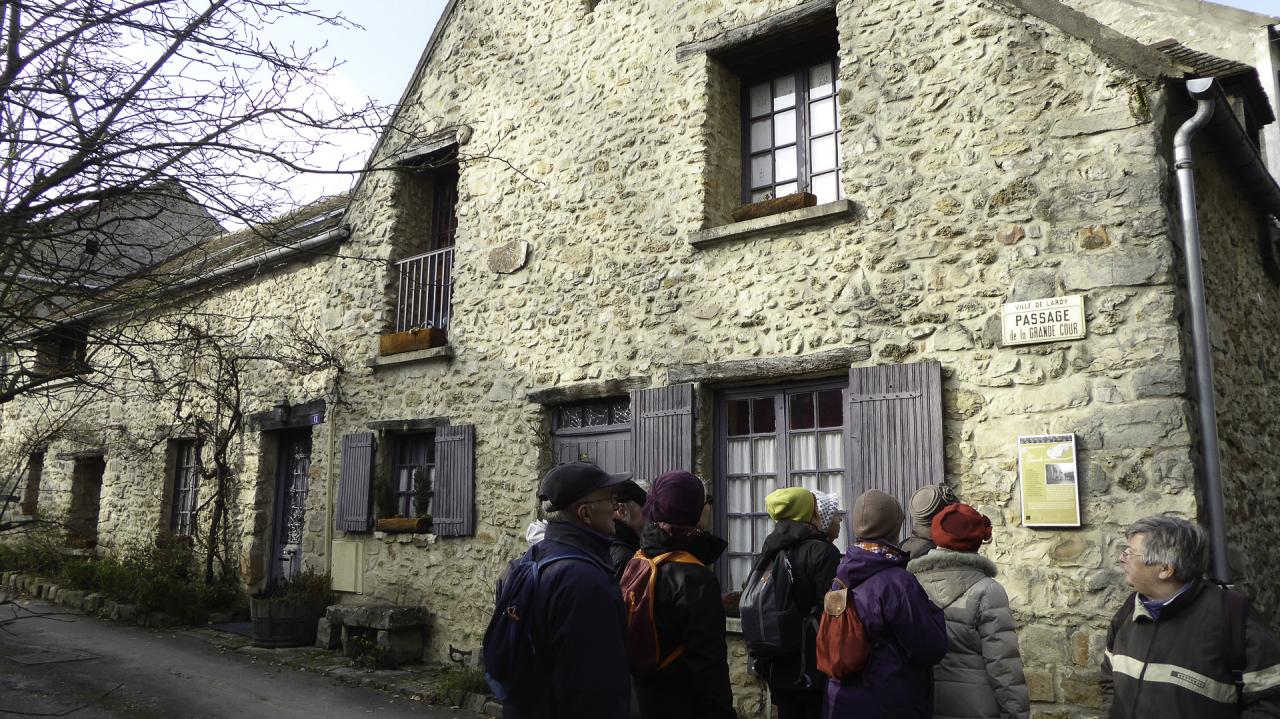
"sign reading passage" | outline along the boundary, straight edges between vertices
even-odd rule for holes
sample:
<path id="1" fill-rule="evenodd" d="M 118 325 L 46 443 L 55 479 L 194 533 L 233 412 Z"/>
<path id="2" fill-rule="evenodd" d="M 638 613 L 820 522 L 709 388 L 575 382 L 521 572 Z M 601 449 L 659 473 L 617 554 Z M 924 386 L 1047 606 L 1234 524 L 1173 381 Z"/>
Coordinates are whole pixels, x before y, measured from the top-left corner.
<path id="1" fill-rule="evenodd" d="M 1003 304 L 1003 345 L 1008 346 L 1085 338 L 1086 334 L 1083 297 L 1079 295 L 1066 296 Z"/>
<path id="2" fill-rule="evenodd" d="M 1022 526 L 1073 527 L 1081 526 L 1075 434 L 1056 435 L 1018 436 L 1018 463 L 1022 505 Z"/>

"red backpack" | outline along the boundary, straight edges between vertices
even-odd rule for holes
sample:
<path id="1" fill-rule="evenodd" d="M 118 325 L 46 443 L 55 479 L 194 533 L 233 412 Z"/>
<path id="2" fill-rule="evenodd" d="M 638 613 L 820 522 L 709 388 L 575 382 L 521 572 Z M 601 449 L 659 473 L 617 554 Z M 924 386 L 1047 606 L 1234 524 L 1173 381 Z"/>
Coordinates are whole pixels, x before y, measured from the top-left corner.
<path id="1" fill-rule="evenodd" d="M 673 551 L 651 558 L 639 551 L 628 561 L 619 584 L 627 613 L 627 638 L 632 672 L 638 674 L 649 674 L 665 668 L 681 655 L 685 648 L 683 643 L 664 658 L 660 656 L 659 640 L 654 615 L 654 605 L 656 601 L 656 583 L 659 565 L 669 561 L 704 566 L 696 557 L 686 551 Z"/>
<path id="2" fill-rule="evenodd" d="M 843 581 L 836 577 L 835 582 L 840 587 L 826 593 L 816 642 L 817 668 L 826 675 L 842 681 L 855 677 L 866 667 L 870 652 L 870 644 L 866 637 L 865 630 L 854 605 L 852 593 Z"/>

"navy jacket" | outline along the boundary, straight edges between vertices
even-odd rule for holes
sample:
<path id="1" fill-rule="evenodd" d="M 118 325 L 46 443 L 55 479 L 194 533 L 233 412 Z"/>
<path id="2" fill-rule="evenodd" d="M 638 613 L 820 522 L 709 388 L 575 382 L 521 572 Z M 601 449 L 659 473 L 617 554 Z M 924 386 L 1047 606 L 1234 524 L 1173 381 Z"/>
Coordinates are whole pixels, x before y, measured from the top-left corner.
<path id="1" fill-rule="evenodd" d="M 944 613 L 932 602 L 919 582 L 905 569 L 907 555 L 891 545 L 860 541 L 850 546 L 837 569 L 836 576 L 853 590 L 853 601 L 872 647 L 867 666 L 859 676 L 844 682 L 830 678 L 827 689 L 827 712 L 834 717 L 855 716 L 861 719 L 929 719 L 933 710 L 933 685 L 931 668 L 945 656 L 948 646 Z"/>
<path id="2" fill-rule="evenodd" d="M 626 719 L 630 708 L 629 659 L 625 641 L 625 611 L 609 555 L 609 538 L 583 527 L 564 523 L 550 523 L 543 541 L 533 547 L 535 560 L 549 555 L 570 552 L 589 557 L 589 561 L 571 559 L 558 561 L 548 566 L 541 575 L 532 628 L 534 642 L 544 658 L 542 668 L 545 692 L 538 696 L 514 698 L 504 706 L 504 719 Z"/>

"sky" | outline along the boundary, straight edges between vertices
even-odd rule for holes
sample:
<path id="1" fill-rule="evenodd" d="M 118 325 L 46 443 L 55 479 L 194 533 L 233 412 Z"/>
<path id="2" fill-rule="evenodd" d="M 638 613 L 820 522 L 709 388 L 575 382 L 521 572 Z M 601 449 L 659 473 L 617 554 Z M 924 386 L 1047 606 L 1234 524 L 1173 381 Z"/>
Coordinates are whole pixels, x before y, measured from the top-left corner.
<path id="1" fill-rule="evenodd" d="M 441 0 L 310 0 L 309 7 L 326 14 L 340 13 L 359 27 L 345 28 L 317 27 L 314 22 L 297 20 L 279 23 L 268 31 L 271 36 L 282 41 L 292 41 L 316 46 L 327 42 L 326 52 L 342 63 L 329 80 L 330 91 L 354 104 L 359 104 L 369 97 L 387 105 L 398 102 L 447 0 Z M 350 185 L 350 178 L 338 176 L 323 178 L 305 178 L 298 194 L 316 197 L 343 191 Z M 1216 0 L 1222 4 L 1280 17 L 1280 0 Z"/>

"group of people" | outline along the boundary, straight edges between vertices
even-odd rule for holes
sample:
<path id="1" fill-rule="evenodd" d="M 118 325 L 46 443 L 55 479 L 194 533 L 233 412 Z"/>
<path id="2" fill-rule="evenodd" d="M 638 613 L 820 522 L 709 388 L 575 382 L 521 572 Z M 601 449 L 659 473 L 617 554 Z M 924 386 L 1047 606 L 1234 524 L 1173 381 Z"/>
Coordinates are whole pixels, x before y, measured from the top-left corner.
<path id="1" fill-rule="evenodd" d="M 750 670 L 767 682 L 779 719 L 959 717 L 1029 717 L 1030 702 L 1007 593 L 996 580 L 996 565 L 977 550 L 992 537 L 992 522 L 942 486 L 927 486 L 910 497 L 911 533 L 899 542 L 905 512 L 896 498 L 876 489 L 863 493 L 848 514 L 852 539 L 843 556 L 834 544 L 846 513 L 835 495 L 798 488 L 779 489 L 766 497 L 766 510 L 775 523 L 756 561 L 757 569 L 769 566 L 783 553 L 790 569 L 790 597 L 804 614 L 803 636 L 794 652 L 750 657 Z M 724 540 L 710 533 L 710 501 L 701 480 L 687 471 L 668 472 L 645 487 L 586 462 L 559 465 L 544 477 L 538 490 L 544 520 L 530 526 L 528 560 L 537 562 L 567 554 L 579 560 L 548 563 L 537 580 L 537 597 L 527 615 L 537 674 L 520 693 L 503 697 L 505 718 L 734 719 L 721 586 L 711 566 L 727 548 Z M 1106 717 L 1280 717 L 1280 642 L 1242 596 L 1203 580 L 1207 540 L 1198 524 L 1159 515 L 1132 524 L 1121 559 L 1132 594 L 1112 621 L 1101 675 Z M 870 648 L 868 662 L 856 678 L 831 679 L 818 670 L 815 648 L 824 596 L 834 587 L 846 587 Z M 658 662 L 636 672 L 636 631 L 652 632 Z M 652 623 L 636 622 L 636 612 L 649 611 Z"/>

